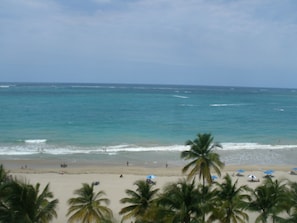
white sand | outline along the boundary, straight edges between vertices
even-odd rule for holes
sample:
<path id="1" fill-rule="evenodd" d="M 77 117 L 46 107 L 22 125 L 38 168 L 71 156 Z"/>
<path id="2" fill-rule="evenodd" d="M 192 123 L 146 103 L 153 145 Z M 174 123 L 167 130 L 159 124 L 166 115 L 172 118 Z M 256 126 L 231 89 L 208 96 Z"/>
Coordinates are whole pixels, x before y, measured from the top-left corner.
<path id="1" fill-rule="evenodd" d="M 184 177 L 181 173 L 181 167 L 157 168 L 150 168 L 131 166 L 119 166 L 115 167 L 107 166 L 85 166 L 78 168 L 64 168 L 48 169 L 44 168 L 40 169 L 11 169 L 11 174 L 19 178 L 24 178 L 32 184 L 37 182 L 41 183 L 42 188 L 48 183 L 50 183 L 50 190 L 54 193 L 54 197 L 59 199 L 58 218 L 52 222 L 63 223 L 67 222 L 66 214 L 68 209 L 67 202 L 69 198 L 74 197 L 73 191 L 80 188 L 83 183 L 91 183 L 95 181 L 100 181 L 99 185 L 95 187 L 97 191 L 101 190 L 105 191 L 107 197 L 111 202 L 109 206 L 112 210 L 116 219 L 120 222 L 120 217 L 118 213 L 123 206 L 119 201 L 122 198 L 126 197 L 125 190 L 128 189 L 136 189 L 133 185 L 134 182 L 141 179 L 145 179 L 148 174 L 152 174 L 156 175 L 157 187 L 162 189 L 165 184 L 172 182 L 177 182 L 178 179 Z M 254 188 L 259 185 L 263 180 L 263 170 L 268 169 L 273 169 L 277 172 L 274 173 L 276 179 L 286 178 L 292 181 L 297 181 L 297 175 L 291 175 L 287 172 L 293 167 L 289 166 L 226 166 L 221 173 L 223 177 L 227 172 L 231 175 L 236 172 L 237 169 L 244 169 L 246 170 L 243 177 L 233 176 L 234 180 L 238 179 L 239 184 L 242 185 L 246 184 Z M 261 182 L 248 182 L 246 177 L 250 174 L 253 174 L 259 178 Z M 250 222 L 254 222 L 256 214 L 250 214 Z M 123 174 L 123 178 L 119 178 L 120 174 Z M 59 173 L 63 170 L 64 174 Z M 219 183 L 222 179 L 218 179 Z"/>

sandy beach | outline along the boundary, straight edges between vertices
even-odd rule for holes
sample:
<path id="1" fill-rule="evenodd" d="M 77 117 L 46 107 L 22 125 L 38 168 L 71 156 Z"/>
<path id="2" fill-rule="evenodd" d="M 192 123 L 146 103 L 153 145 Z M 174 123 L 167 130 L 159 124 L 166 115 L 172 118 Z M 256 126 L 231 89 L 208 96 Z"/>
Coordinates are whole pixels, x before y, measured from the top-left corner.
<path id="1" fill-rule="evenodd" d="M 11 175 L 15 176 L 21 179 L 26 179 L 29 183 L 34 184 L 39 182 L 43 188 L 47 183 L 50 183 L 50 189 L 54 194 L 55 198 L 59 198 L 58 217 L 52 222 L 59 223 L 63 223 L 67 222 L 67 218 L 66 214 L 68 209 L 67 202 L 69 198 L 74 197 L 73 191 L 81 187 L 83 183 L 91 183 L 98 180 L 101 183 L 96 187 L 96 191 L 103 190 L 110 201 L 109 209 L 111 208 L 115 218 L 119 223 L 121 218 L 118 213 L 123 206 L 119 201 L 121 198 L 126 197 L 125 190 L 134 188 L 133 183 L 138 180 L 145 179 L 148 174 L 152 174 L 156 175 L 156 187 L 161 188 L 168 183 L 175 182 L 179 179 L 185 177 L 181 172 L 182 166 L 168 166 L 148 167 L 130 164 L 128 166 L 125 164 L 116 166 L 84 164 L 69 166 L 66 169 L 56 165 L 55 161 L 23 161 L 3 160 L 1 162 L 7 170 L 9 170 Z M 222 176 L 228 173 L 233 176 L 234 180 L 238 179 L 240 185 L 246 184 L 253 188 L 259 185 L 264 179 L 264 175 L 263 171 L 267 169 L 275 169 L 274 177 L 278 179 L 285 178 L 293 181 L 297 181 L 297 176 L 287 173 L 294 167 L 289 165 L 267 166 L 245 165 L 247 166 L 226 165 L 222 171 Z M 248 182 L 247 177 L 249 174 L 253 174 L 259 178 L 261 182 Z M 237 169 L 245 169 L 244 176 L 236 176 Z M 254 222 L 256 214 L 250 214 L 250 222 Z M 220 182 L 221 178 L 216 180 Z M 119 177 L 122 173 L 123 177 Z M 23 167 L 23 163 L 26 163 Z"/>

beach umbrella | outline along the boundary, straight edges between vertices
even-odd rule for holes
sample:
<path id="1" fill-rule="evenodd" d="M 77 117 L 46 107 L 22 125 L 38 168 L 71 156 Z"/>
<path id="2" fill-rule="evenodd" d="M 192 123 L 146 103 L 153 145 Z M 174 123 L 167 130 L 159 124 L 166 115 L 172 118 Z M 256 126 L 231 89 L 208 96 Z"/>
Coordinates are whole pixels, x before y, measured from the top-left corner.
<path id="1" fill-rule="evenodd" d="M 238 169 L 237 172 L 237 174 L 235 175 L 239 176 L 243 176 L 243 175 L 245 171 L 244 169 Z"/>
<path id="2" fill-rule="evenodd" d="M 146 179 L 147 179 L 151 180 L 156 178 L 156 176 L 154 175 L 147 175 Z"/>
<path id="3" fill-rule="evenodd" d="M 271 170 L 266 170 L 265 169 L 264 174 L 268 175 L 272 175 L 274 171 L 274 170 L 269 169 Z"/>
<path id="4" fill-rule="evenodd" d="M 251 175 L 248 176 L 248 179 L 252 181 L 254 181 L 258 178 L 256 176 L 251 174 Z"/>
<path id="5" fill-rule="evenodd" d="M 289 173 L 293 175 L 297 175 L 297 167 L 293 168 L 292 169 Z"/>
<path id="6" fill-rule="evenodd" d="M 211 178 L 212 180 L 216 180 L 218 177 L 214 175 L 212 175 Z"/>

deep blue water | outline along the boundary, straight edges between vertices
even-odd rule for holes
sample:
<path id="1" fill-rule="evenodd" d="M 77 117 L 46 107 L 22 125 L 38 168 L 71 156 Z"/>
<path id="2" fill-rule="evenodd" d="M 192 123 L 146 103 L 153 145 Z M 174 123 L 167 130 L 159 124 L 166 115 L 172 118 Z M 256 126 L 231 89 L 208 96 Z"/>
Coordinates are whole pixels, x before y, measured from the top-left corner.
<path id="1" fill-rule="evenodd" d="M 195 138 L 198 133 L 211 133 L 215 140 L 223 144 L 226 149 L 250 149 L 297 148 L 297 91 L 293 89 L 279 89 L 257 88 L 192 86 L 150 85 L 94 84 L 45 84 L 1 83 L 0 88 L 0 155 L 25 155 L 41 153 L 56 155 L 77 153 L 82 154 L 94 154 L 103 152 L 114 153 L 121 151 L 154 151 L 182 150 L 186 140 Z"/>

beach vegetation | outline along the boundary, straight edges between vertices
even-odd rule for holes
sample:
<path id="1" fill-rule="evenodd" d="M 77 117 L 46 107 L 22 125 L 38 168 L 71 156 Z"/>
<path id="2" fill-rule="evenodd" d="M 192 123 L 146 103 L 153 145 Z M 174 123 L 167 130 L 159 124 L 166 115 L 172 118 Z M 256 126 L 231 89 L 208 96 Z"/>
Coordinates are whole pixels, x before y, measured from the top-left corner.
<path id="1" fill-rule="evenodd" d="M 145 216 L 142 219 L 142 223 L 172 223 L 172 217 L 173 215 L 172 210 L 169 209 L 163 206 L 159 205 L 158 204 L 157 202 L 153 202 L 150 207 L 146 212 Z"/>
<path id="2" fill-rule="evenodd" d="M 212 212 L 209 219 L 212 223 L 216 220 L 222 223 L 227 223 L 236 222 L 243 223 L 248 221 L 248 215 L 245 211 L 248 205 L 251 198 L 249 194 L 249 187 L 246 185 L 238 186 L 238 179 L 233 183 L 231 176 L 228 174 L 224 176 L 222 184 L 215 182 L 216 189 L 214 194 L 215 196 L 215 200 L 214 205 L 211 212 Z"/>
<path id="3" fill-rule="evenodd" d="M 179 222 L 188 223 L 196 221 L 201 222 L 199 221 L 204 212 L 200 208 L 202 200 L 198 189 L 194 179 L 191 183 L 185 180 L 181 180 L 176 183 L 172 183 L 166 186 L 163 193 L 159 195 L 158 202 L 158 206 L 162 209 L 165 214 L 166 212 L 167 222 L 177 223 Z"/>
<path id="4" fill-rule="evenodd" d="M 210 214 L 214 207 L 216 199 L 216 192 L 214 189 L 213 184 L 206 185 L 198 184 L 197 188 L 198 190 L 200 200 L 198 201 L 201 201 L 197 204 L 200 210 L 201 214 L 199 223 L 202 223 L 207 222 L 206 219 L 206 217 Z"/>
<path id="5" fill-rule="evenodd" d="M 188 180 L 194 177 L 198 174 L 200 181 L 202 178 L 203 185 L 212 183 L 211 172 L 213 170 L 218 174 L 216 175 L 221 176 L 221 168 L 223 168 L 224 164 L 220 159 L 219 154 L 215 152 L 215 148 L 222 147 L 219 143 L 214 143 L 212 135 L 207 133 L 203 134 L 198 134 L 194 140 L 189 140 L 186 142 L 186 146 L 190 146 L 190 149 L 181 152 L 181 158 L 187 160 L 191 161 L 183 167 L 181 172 L 185 173 L 188 172 L 190 168 L 192 168 L 188 174 Z"/>
<path id="6" fill-rule="evenodd" d="M 284 180 L 277 180 L 279 179 L 274 180 L 268 176 L 264 182 L 253 190 L 251 192 L 252 199 L 247 209 L 253 212 L 260 212 L 256 219 L 256 223 L 279 222 L 287 222 L 285 218 L 283 217 L 284 213 L 288 210 L 288 205 L 290 200 L 289 196 L 290 194 L 288 189 Z"/>
<path id="7" fill-rule="evenodd" d="M 49 189 L 49 185 L 48 183 L 42 191 L 38 182 L 35 186 L 19 180 L 13 180 L 1 185 L 0 190 L 0 222 L 29 223 L 46 223 L 50 222 L 58 216 L 56 210 L 58 203 L 58 199 L 53 199 L 53 193 Z"/>
<path id="8" fill-rule="evenodd" d="M 159 190 L 154 188 L 154 184 L 151 184 L 144 180 L 139 180 L 134 183 L 135 187 L 136 185 L 136 190 L 126 189 L 125 193 L 129 196 L 124 198 L 123 198 L 119 201 L 123 204 L 127 204 L 127 206 L 122 208 L 118 214 L 123 215 L 122 220 L 123 221 L 132 218 L 134 218 L 136 223 L 139 222 L 145 222 L 146 217 L 148 212 L 151 207 L 153 207 L 156 197 L 157 194 Z"/>
<path id="9" fill-rule="evenodd" d="M 1 184 L 7 181 L 7 180 L 9 176 L 8 173 L 9 175 L 8 171 L 6 171 L 3 165 L 4 164 L 0 164 L 0 184 Z"/>
<path id="10" fill-rule="evenodd" d="M 288 208 L 289 212 L 287 213 L 291 216 L 288 219 L 288 223 L 296 223 L 297 221 L 297 182 L 290 182 L 289 185 L 290 185 L 289 190 Z"/>
<path id="11" fill-rule="evenodd" d="M 113 214 L 111 210 L 106 206 L 110 202 L 108 198 L 105 198 L 105 192 L 101 190 L 102 191 L 95 192 L 94 188 L 94 184 L 83 183 L 81 188 L 74 191 L 74 194 L 78 196 L 69 199 L 68 202 L 69 208 L 67 214 L 69 223 L 80 222 L 85 223 L 98 222 L 102 222 L 107 223 L 113 221 Z"/>

